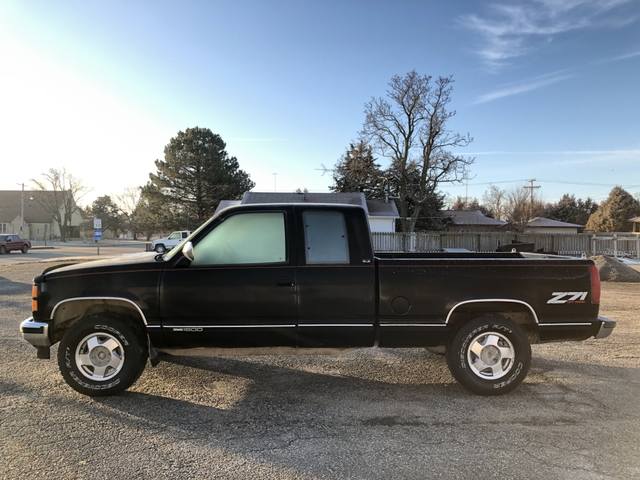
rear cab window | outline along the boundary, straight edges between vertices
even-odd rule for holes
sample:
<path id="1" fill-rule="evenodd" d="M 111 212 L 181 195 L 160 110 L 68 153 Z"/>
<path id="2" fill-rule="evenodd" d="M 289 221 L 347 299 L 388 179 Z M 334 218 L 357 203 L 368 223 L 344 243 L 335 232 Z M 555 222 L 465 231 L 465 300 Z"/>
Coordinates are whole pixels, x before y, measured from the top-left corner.
<path id="1" fill-rule="evenodd" d="M 349 245 L 345 220 L 343 214 L 339 212 L 321 211 L 307 211 L 303 213 L 305 245 L 306 265 L 337 264 L 350 264 Z"/>

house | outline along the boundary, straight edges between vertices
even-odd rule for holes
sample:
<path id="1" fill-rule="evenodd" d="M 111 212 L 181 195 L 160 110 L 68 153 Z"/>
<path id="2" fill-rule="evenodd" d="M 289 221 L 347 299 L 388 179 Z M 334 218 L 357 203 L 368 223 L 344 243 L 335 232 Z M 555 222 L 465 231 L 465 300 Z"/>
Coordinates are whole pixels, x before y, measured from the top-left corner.
<path id="1" fill-rule="evenodd" d="M 632 233 L 640 235 L 640 217 L 635 217 L 628 220 L 631 222 L 632 222 Z"/>
<path id="2" fill-rule="evenodd" d="M 277 203 L 314 203 L 359 205 L 366 210 L 369 221 L 371 232 L 395 232 L 395 221 L 399 216 L 397 208 L 394 202 L 387 202 L 376 200 L 367 200 L 363 193 L 290 193 L 268 192 L 246 192 L 241 200 L 237 201 L 229 200 L 222 200 L 216 210 L 216 214 L 219 210 L 233 205 L 246 204 Z"/>
<path id="3" fill-rule="evenodd" d="M 525 233 L 538 233 L 561 234 L 571 234 L 582 233 L 586 229 L 584 225 L 576 224 L 553 220 L 542 217 L 537 217 L 529 222 L 525 229 Z"/>
<path id="4" fill-rule="evenodd" d="M 446 227 L 448 232 L 503 232 L 509 224 L 506 222 L 494 219 L 486 216 L 480 211 L 447 210 L 441 212 L 442 216 L 449 219 Z"/>
<path id="5" fill-rule="evenodd" d="M 10 191 L 0 191 L 0 233 L 18 234 L 23 238 L 27 238 L 35 241 L 60 237 L 59 225 L 40 203 L 44 203 L 44 196 L 53 194 L 53 192 L 43 191 L 24 191 L 20 190 Z M 79 227 L 83 220 L 78 210 L 72 216 L 68 237 L 79 237 Z M 20 231 L 24 221 L 24 232 Z M 24 219 L 21 217 L 24 210 Z M 43 202 L 38 202 L 39 198 Z"/>

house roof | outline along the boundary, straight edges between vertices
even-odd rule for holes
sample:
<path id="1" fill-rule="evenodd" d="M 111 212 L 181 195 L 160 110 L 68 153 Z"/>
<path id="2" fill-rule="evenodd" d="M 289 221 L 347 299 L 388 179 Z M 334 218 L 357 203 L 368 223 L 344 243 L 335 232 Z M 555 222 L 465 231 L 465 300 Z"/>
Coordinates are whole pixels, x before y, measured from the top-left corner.
<path id="1" fill-rule="evenodd" d="M 542 217 L 538 217 L 528 222 L 528 227 L 539 228 L 584 228 L 584 225 L 582 225 L 558 221 Z"/>
<path id="2" fill-rule="evenodd" d="M 508 223 L 485 216 L 481 211 L 445 210 L 447 211 L 442 211 L 443 216 L 450 217 L 454 225 L 465 225 L 502 226 Z"/>
<path id="3" fill-rule="evenodd" d="M 51 215 L 42 206 L 37 200 L 44 195 L 54 193 L 43 191 L 28 191 L 24 190 L 24 222 L 28 224 L 31 223 L 51 223 L 54 221 Z M 20 216 L 22 205 L 22 190 L 10 191 L 0 191 L 0 223 L 10 223 Z"/>
<path id="4" fill-rule="evenodd" d="M 398 211 L 394 202 L 387 203 L 382 201 L 374 200 L 367 200 L 363 193 L 291 193 L 269 192 L 246 192 L 241 201 L 222 200 L 215 212 L 232 205 L 245 204 L 274 203 L 317 203 L 358 205 L 364 208 L 368 216 L 373 217 L 399 217 Z"/>
<path id="5" fill-rule="evenodd" d="M 640 216 L 636 217 L 634 217 L 628 220 L 631 222 L 640 222 Z"/>

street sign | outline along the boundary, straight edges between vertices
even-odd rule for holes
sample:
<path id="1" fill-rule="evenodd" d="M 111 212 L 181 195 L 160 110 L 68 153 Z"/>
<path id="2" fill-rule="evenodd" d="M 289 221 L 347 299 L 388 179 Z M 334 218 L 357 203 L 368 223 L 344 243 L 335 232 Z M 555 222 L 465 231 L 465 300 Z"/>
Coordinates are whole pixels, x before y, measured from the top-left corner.
<path id="1" fill-rule="evenodd" d="M 102 240 L 102 231 L 98 229 L 94 230 L 94 241 Z"/>
<path id="2" fill-rule="evenodd" d="M 102 228 L 101 219 L 94 219 L 94 229 L 97 230 L 101 230 Z"/>

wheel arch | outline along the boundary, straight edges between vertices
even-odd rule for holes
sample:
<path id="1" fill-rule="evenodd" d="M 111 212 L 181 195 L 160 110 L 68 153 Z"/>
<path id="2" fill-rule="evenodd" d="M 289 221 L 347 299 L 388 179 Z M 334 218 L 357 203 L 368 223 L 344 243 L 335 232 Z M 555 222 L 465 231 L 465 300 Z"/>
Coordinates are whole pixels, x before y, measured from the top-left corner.
<path id="1" fill-rule="evenodd" d="M 53 343 L 58 342 L 62 337 L 67 329 L 82 318 L 93 315 L 102 314 L 110 315 L 131 322 L 140 335 L 141 339 L 146 343 L 146 327 L 147 323 L 146 318 L 140 307 L 134 302 L 128 299 L 117 297 L 78 297 L 64 300 L 58 303 L 53 309 L 50 317 L 51 319 Z"/>
<path id="2" fill-rule="evenodd" d="M 476 299 L 461 302 L 455 305 L 449 312 L 446 319 L 446 325 L 453 327 L 453 331 L 456 331 L 467 322 L 482 315 L 493 314 L 500 315 L 512 321 L 518 325 L 527 333 L 530 343 L 539 343 L 538 328 L 538 317 L 533 307 L 525 301 L 513 299 Z"/>

